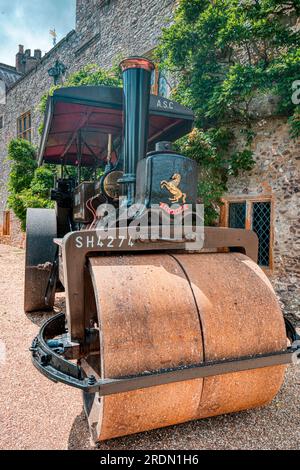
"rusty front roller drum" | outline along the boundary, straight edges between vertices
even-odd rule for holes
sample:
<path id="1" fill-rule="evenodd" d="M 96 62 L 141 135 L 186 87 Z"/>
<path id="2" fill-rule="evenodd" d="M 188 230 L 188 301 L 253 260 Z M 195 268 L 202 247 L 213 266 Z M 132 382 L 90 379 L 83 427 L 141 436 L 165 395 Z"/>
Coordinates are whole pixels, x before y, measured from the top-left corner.
<path id="1" fill-rule="evenodd" d="M 260 268 L 243 255 L 231 253 L 230 254 L 187 254 L 173 256 L 166 254 L 99 257 L 90 259 L 90 270 L 93 282 L 98 313 L 100 333 L 100 356 L 91 356 L 83 366 L 88 376 L 92 374 L 99 378 L 124 377 L 150 371 L 190 365 L 204 361 L 233 358 L 276 351 L 286 348 L 286 336 L 283 318 L 272 287 Z M 98 394 L 85 396 L 85 408 L 94 440 L 100 441 L 202 418 L 260 406 L 272 401 L 283 381 L 285 365 L 228 374 L 220 376 L 174 383 L 100 398 Z"/>
<path id="2" fill-rule="evenodd" d="M 150 255 L 98 258 L 90 258 L 91 270 L 98 310 L 101 341 L 101 377 L 114 377 L 130 375 L 163 368 L 171 368 L 181 365 L 197 363 L 203 361 L 203 350 L 198 315 L 192 292 L 184 274 L 176 260 L 167 255 Z M 95 440 L 103 440 L 180 423 L 196 418 L 199 401 L 202 391 L 203 379 L 176 383 L 105 397 L 99 402 L 97 396 L 90 416 L 94 421 L 91 425 Z"/>

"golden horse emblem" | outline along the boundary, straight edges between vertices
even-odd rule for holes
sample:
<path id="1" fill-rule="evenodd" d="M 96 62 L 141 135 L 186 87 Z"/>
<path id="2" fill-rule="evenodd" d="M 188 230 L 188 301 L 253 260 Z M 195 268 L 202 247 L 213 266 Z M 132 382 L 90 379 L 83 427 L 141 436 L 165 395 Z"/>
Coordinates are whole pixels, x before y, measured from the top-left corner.
<path id="1" fill-rule="evenodd" d="M 161 189 L 166 189 L 170 192 L 172 196 L 172 197 L 168 199 L 173 203 L 178 203 L 182 198 L 182 203 L 185 204 L 187 195 L 181 191 L 179 187 L 182 178 L 181 175 L 176 173 L 172 177 L 170 181 L 165 181 L 164 179 L 161 183 Z"/>

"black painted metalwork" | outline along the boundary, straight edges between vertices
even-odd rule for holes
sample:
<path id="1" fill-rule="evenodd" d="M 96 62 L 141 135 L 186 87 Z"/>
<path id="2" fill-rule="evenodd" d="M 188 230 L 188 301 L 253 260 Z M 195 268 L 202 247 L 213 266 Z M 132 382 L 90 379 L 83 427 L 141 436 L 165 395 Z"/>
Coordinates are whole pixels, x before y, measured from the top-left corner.
<path id="1" fill-rule="evenodd" d="M 286 328 L 287 336 L 291 343 L 291 344 L 297 341 L 300 341 L 300 337 L 293 325 L 286 317 L 285 320 L 285 324 Z"/>
<path id="2" fill-rule="evenodd" d="M 176 205 L 183 206 L 187 204 L 192 205 L 196 204 L 197 200 L 197 196 L 198 174 L 196 161 L 190 159 L 174 152 L 164 151 L 166 152 L 154 152 L 146 158 L 139 162 L 137 170 L 137 188 L 136 190 L 137 202 L 144 205 L 148 208 L 158 205 L 158 206 L 163 204 L 169 207 Z"/>
<path id="3" fill-rule="evenodd" d="M 249 370 L 293 363 L 295 359 L 300 357 L 300 344 L 294 344 L 285 350 L 271 353 L 202 363 L 170 369 L 164 369 L 134 376 L 103 379 L 98 381 L 93 377 L 85 377 L 79 367 L 64 359 L 63 355 L 69 347 L 72 351 L 72 346 L 63 340 L 52 342 L 53 338 L 67 333 L 65 326 L 65 314 L 60 314 L 47 322 L 33 342 L 31 349 L 34 366 L 42 373 L 52 381 L 62 383 L 80 389 L 86 393 L 99 393 L 99 396 L 107 396 L 176 382 L 208 377 Z M 293 337 L 299 338 L 294 330 Z M 75 351 L 78 355 L 78 344 Z M 289 323 L 289 329 L 293 328 Z"/>
<path id="4" fill-rule="evenodd" d="M 149 65 L 147 68 L 136 66 L 135 61 L 126 60 L 124 64 L 123 73 L 124 112 L 124 172 L 123 176 L 119 181 L 124 187 L 124 193 L 127 197 L 127 203 L 129 206 L 134 203 L 136 178 L 136 171 L 138 162 L 146 156 L 147 148 L 149 124 L 149 110 L 151 77 L 151 71 L 155 66 L 149 61 L 147 61 Z"/>

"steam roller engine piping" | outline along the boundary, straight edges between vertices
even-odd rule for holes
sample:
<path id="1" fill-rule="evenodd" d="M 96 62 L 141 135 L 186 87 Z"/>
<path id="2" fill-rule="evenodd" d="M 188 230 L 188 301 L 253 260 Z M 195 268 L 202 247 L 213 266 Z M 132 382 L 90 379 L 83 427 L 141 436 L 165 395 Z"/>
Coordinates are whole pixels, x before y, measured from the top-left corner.
<path id="1" fill-rule="evenodd" d="M 55 293 L 59 285 L 64 287 L 66 296 L 66 313 L 54 317 L 45 323 L 31 347 L 33 363 L 47 378 L 82 390 L 84 406 L 92 437 L 96 442 L 194 420 L 266 405 L 276 396 L 283 382 L 287 365 L 299 357 L 299 338 L 291 325 L 284 320 L 278 301 L 269 280 L 257 264 L 258 240 L 253 231 L 205 227 L 201 247 L 197 243 L 192 223 L 188 237 L 185 232 L 176 237 L 161 235 L 162 223 L 158 222 L 159 234 L 157 238 L 130 238 L 129 226 L 121 227 L 120 207 L 129 209 L 138 203 L 144 208 L 129 219 L 140 219 L 155 206 L 171 218 L 197 203 L 197 167 L 195 162 L 173 151 L 170 142 L 186 134 L 192 127 L 192 113 L 173 102 L 160 97 L 150 97 L 150 80 L 153 64 L 145 58 L 129 58 L 122 62 L 124 88 L 122 101 L 119 90 L 106 89 L 100 107 L 98 90 L 97 101 L 78 99 L 77 93 L 92 93 L 93 89 L 57 91 L 48 106 L 54 119 L 53 108 L 63 110 L 65 105 L 81 103 L 83 115 L 89 106 L 91 123 L 98 121 L 99 139 L 89 136 L 90 123 L 86 122 L 78 130 L 77 147 L 61 153 L 48 148 L 47 138 L 56 127 L 49 118 L 41 149 L 41 162 L 61 164 L 63 176 L 53 193 L 57 208 L 53 211 L 28 210 L 25 294 L 25 311 L 32 311 L 53 306 Z M 103 227 L 104 204 L 110 202 L 117 210 L 115 226 Z M 81 166 L 91 167 L 95 180 L 83 181 Z M 76 181 L 64 173 L 72 164 L 78 168 L 78 177 Z M 97 170 L 102 163 L 99 155 L 104 155 L 104 176 L 98 176 Z M 124 118 L 123 139 L 119 132 L 123 114 Z M 43 230 L 39 226 L 38 219 L 42 220 Z"/>

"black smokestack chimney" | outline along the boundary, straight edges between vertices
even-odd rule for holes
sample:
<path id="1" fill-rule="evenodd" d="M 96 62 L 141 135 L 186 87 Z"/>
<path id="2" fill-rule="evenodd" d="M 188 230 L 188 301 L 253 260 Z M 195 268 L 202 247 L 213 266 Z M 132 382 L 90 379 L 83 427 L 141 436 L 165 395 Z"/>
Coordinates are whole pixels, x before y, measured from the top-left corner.
<path id="1" fill-rule="evenodd" d="M 122 61 L 120 65 L 122 69 L 123 73 L 124 105 L 124 175 L 120 181 L 124 186 L 124 193 L 127 194 L 127 201 L 128 205 L 134 204 L 136 177 L 136 170 L 138 162 L 146 156 L 149 124 L 149 109 L 151 78 L 151 73 L 155 67 L 153 63 L 147 59 L 143 58 L 129 58 Z"/>

